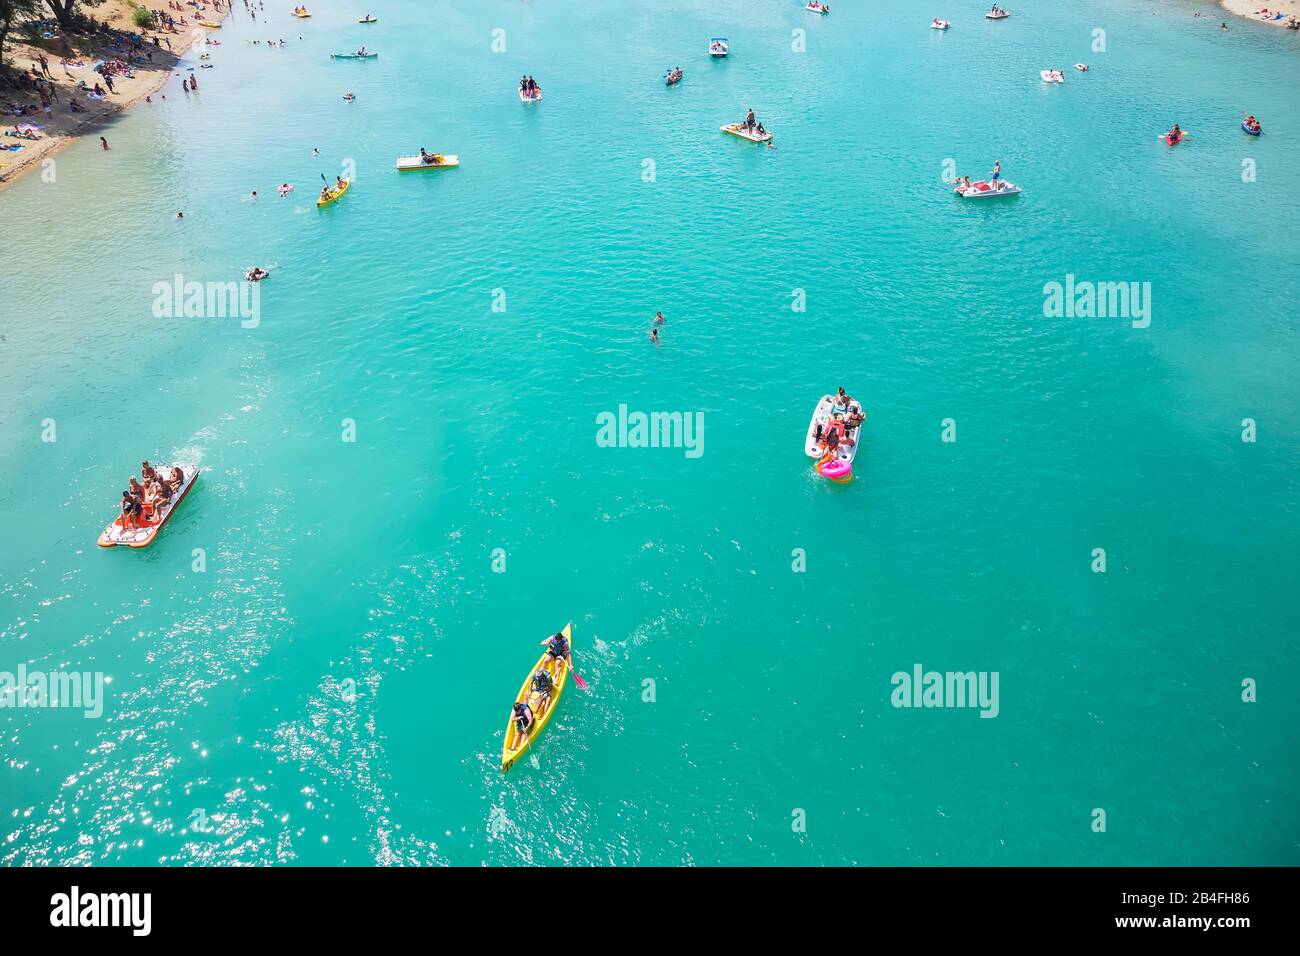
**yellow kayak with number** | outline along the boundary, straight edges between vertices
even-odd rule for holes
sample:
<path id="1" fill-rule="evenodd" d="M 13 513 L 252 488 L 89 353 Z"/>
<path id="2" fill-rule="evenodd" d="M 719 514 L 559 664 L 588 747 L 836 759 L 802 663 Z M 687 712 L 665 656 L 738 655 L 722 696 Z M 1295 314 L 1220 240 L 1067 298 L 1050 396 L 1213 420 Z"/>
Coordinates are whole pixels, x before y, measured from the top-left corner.
<path id="1" fill-rule="evenodd" d="M 566 663 L 557 661 L 555 665 L 559 670 L 558 677 L 552 674 L 555 686 L 549 704 L 539 717 L 536 713 L 536 700 L 538 696 L 531 688 L 533 673 L 547 665 L 547 655 L 544 650 L 537 663 L 526 676 L 514 703 L 527 703 L 534 711 L 534 723 L 527 734 L 521 735 L 517 730 L 513 716 L 513 707 L 507 724 L 503 746 L 502 771 L 507 773 L 511 767 L 526 751 L 542 732 L 557 708 L 568 681 L 570 668 Z M 571 657 L 573 646 L 570 621 L 561 632 L 569 643 Z"/>
<path id="2" fill-rule="evenodd" d="M 336 201 L 344 195 L 350 187 L 351 181 L 349 178 L 343 180 L 342 186 L 334 186 L 329 189 L 328 196 L 318 197 L 317 202 L 318 208 L 328 205 Z"/>

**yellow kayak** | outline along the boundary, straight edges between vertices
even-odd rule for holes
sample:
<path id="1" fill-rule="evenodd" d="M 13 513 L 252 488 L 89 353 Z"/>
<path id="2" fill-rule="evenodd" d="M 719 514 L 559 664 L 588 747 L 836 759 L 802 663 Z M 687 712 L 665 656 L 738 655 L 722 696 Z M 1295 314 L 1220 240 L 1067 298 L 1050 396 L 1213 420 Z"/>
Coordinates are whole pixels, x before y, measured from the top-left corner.
<path id="1" fill-rule="evenodd" d="M 336 201 L 346 193 L 350 187 L 351 179 L 344 179 L 342 186 L 331 187 L 328 194 L 328 198 L 318 197 L 317 202 L 317 207 L 323 207 Z"/>
<path id="2" fill-rule="evenodd" d="M 297 11 L 293 11 L 293 16 L 300 18 L 308 18 L 312 15 L 304 8 L 301 12 Z"/>
<path id="3" fill-rule="evenodd" d="M 557 708 L 567 683 L 570 669 L 567 664 L 555 663 L 561 672 L 555 679 L 555 687 L 550 704 L 540 716 L 536 716 L 530 732 L 525 736 L 519 735 L 513 719 L 513 709 L 507 725 L 503 747 L 502 770 L 506 773 L 542 732 Z M 531 689 L 532 675 L 547 664 L 546 651 L 526 676 L 514 703 L 528 703 L 536 714 L 535 701 L 536 695 Z M 572 651 L 571 622 L 562 631 L 570 645 L 570 655 Z"/>
<path id="4" fill-rule="evenodd" d="M 220 23 L 208 20 L 198 21 L 201 26 L 211 29 L 220 29 L 222 25 Z"/>

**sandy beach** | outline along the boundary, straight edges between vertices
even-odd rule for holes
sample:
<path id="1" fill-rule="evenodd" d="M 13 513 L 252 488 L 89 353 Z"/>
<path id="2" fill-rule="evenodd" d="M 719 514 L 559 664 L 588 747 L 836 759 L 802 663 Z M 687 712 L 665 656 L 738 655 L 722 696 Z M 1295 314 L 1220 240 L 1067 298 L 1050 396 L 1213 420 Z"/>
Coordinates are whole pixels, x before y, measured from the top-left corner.
<path id="1" fill-rule="evenodd" d="M 114 91 L 99 101 L 85 96 L 78 89 L 78 83 L 104 82 L 90 67 L 96 61 L 117 56 L 105 40 L 79 36 L 68 37 L 73 59 L 85 64 L 80 67 L 62 66 L 63 50 L 61 40 L 42 47 L 21 42 L 16 30 L 9 38 L 5 62 L 9 69 L 29 72 L 33 69 L 54 87 L 49 111 L 25 116 L 12 115 L 7 109 L 0 119 L 0 130 L 14 131 L 22 123 L 41 127 L 34 140 L 5 135 L 1 141 L 5 146 L 21 145 L 21 152 L 0 152 L 0 191 L 81 136 L 91 133 L 102 134 L 105 122 L 119 112 L 157 94 L 174 74 L 177 61 L 198 40 L 218 31 L 201 26 L 194 15 L 220 23 L 231 14 L 227 3 L 217 12 L 210 2 L 201 8 L 187 7 L 185 13 L 168 10 L 179 21 L 184 17 L 187 25 L 175 31 L 143 31 L 145 61 L 132 63 L 133 76 L 115 75 Z M 132 21 L 133 5 L 126 0 L 107 0 L 101 6 L 85 8 L 96 22 L 127 33 L 141 33 Z M 0 90 L 0 104 L 34 105 L 40 108 L 41 94 L 4 85 Z M 74 95 L 86 112 L 71 112 L 69 105 Z M 40 73 L 39 56 L 47 58 L 48 74 Z"/>
<path id="2" fill-rule="evenodd" d="M 1229 12 L 1252 21 L 1272 26 L 1283 27 L 1292 17 L 1300 17 L 1300 0 L 1220 0 L 1220 6 Z M 1279 12 L 1284 15 L 1281 19 L 1264 19 L 1260 11 L 1266 9 L 1274 16 Z"/>

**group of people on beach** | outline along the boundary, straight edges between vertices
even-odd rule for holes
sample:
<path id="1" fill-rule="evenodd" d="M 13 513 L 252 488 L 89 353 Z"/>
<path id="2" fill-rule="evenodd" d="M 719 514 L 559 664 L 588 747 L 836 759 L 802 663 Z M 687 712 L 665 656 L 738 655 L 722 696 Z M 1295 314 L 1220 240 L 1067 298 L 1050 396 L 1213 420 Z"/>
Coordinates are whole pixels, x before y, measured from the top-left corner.
<path id="1" fill-rule="evenodd" d="M 513 705 L 511 717 L 520 739 L 527 739 L 536 724 L 545 714 L 552 701 L 555 690 L 565 667 L 572 668 L 571 647 L 563 632 L 558 632 L 540 642 L 548 647 L 543 664 L 534 673 L 531 679 L 527 698 Z"/>
<path id="2" fill-rule="evenodd" d="M 526 75 L 521 78 L 519 90 L 526 98 L 535 99 L 540 95 L 540 89 L 531 75 Z"/>
<path id="3" fill-rule="evenodd" d="M 141 479 L 130 476 L 128 489 L 122 492 L 120 524 L 122 528 L 140 528 L 154 523 L 162 517 L 162 512 L 184 485 L 184 474 L 179 467 L 173 466 L 168 474 L 159 473 L 146 459 L 141 465 Z"/>

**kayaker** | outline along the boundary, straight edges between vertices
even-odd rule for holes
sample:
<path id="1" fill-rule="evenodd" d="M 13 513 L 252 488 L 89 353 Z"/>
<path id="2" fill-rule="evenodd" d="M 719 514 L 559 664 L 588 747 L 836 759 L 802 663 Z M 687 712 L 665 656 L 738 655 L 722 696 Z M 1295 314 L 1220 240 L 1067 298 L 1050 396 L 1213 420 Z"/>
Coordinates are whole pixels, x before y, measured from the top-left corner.
<path id="1" fill-rule="evenodd" d="M 1168 140 L 1172 142 L 1176 142 L 1181 138 L 1182 134 L 1179 124 L 1176 123 L 1167 135 Z"/>
<path id="2" fill-rule="evenodd" d="M 516 702 L 512 708 L 512 719 L 515 724 L 517 734 L 521 737 L 526 738 L 531 730 L 535 722 L 535 717 L 531 708 L 524 702 Z"/>
<path id="3" fill-rule="evenodd" d="M 327 184 L 322 190 L 320 197 L 321 200 L 329 200 L 331 197 L 330 192 L 330 188 Z"/>
<path id="4" fill-rule="evenodd" d="M 545 711 L 551 700 L 554 687 L 554 683 L 549 672 L 544 667 L 538 669 L 533 675 L 531 683 L 532 692 L 537 696 L 537 716 L 541 716 Z"/>
<path id="5" fill-rule="evenodd" d="M 571 657 L 571 649 L 568 641 L 563 632 L 558 632 L 540 642 L 547 647 L 546 658 L 557 678 L 560 673 L 558 661 L 562 660 L 571 668 L 572 664 Z"/>

